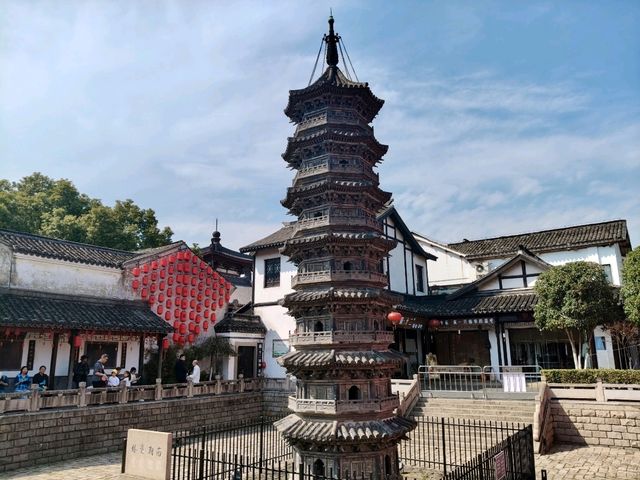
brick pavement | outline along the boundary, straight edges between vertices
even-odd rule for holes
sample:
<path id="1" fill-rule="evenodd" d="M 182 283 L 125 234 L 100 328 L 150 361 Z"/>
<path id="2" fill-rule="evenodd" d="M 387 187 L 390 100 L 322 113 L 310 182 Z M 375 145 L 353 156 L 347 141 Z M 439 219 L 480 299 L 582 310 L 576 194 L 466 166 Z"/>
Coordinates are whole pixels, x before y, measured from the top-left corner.
<path id="1" fill-rule="evenodd" d="M 586 447 L 574 445 L 560 445 L 553 448 L 549 454 L 535 457 L 539 480 L 541 469 L 547 469 L 548 480 L 640 480 L 640 450 L 599 447 Z M 32 467 L 11 472 L 7 472 L 2 475 L 2 479 L 43 480 L 118 480 L 120 468 L 120 453 L 113 453 L 105 455 L 88 457 L 44 466 Z"/>

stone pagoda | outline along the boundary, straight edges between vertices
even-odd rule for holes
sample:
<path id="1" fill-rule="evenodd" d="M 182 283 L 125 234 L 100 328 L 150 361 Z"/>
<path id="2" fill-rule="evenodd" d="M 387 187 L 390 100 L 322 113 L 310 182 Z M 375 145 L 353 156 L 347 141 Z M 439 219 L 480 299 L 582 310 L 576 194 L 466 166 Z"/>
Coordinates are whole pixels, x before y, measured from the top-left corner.
<path id="1" fill-rule="evenodd" d="M 378 113 L 384 102 L 373 94 L 367 84 L 353 81 L 338 68 L 340 39 L 333 29 L 334 19 L 329 17 L 329 33 L 325 36 L 327 68 L 317 80 L 304 89 L 291 91 L 285 113 L 297 127 L 282 158 L 297 172 L 282 204 L 297 218 L 293 235 L 281 250 L 299 269 L 292 281 L 294 292 L 285 297 L 283 304 L 296 320 L 296 330 L 290 334 L 290 341 L 295 350 L 280 358 L 280 362 L 297 380 L 296 396 L 290 398 L 289 406 L 295 413 L 278 422 L 277 427 L 296 451 L 298 463 L 319 476 L 350 478 L 399 478 L 397 444 L 414 427 L 414 423 L 393 413 L 399 401 L 391 392 L 391 375 L 402 359 L 387 347 L 393 342 L 392 332 L 386 330 L 386 316 L 401 299 L 386 289 L 387 277 L 382 270 L 383 260 L 395 244 L 386 237 L 376 215 L 390 199 L 391 194 L 380 189 L 375 167 L 387 150 L 387 146 L 378 143 L 369 124 Z"/>

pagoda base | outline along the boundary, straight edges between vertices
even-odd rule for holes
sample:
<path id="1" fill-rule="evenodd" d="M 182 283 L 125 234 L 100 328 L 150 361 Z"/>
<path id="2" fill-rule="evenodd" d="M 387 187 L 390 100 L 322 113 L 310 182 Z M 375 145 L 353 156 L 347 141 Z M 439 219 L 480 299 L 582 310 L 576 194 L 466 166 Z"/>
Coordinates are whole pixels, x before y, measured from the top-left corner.
<path id="1" fill-rule="evenodd" d="M 379 450 L 354 453 L 311 451 L 295 448 L 295 454 L 296 464 L 303 466 L 305 473 L 310 473 L 319 477 L 329 479 L 333 478 L 350 479 L 398 480 L 403 479 L 401 478 L 396 444 Z"/>

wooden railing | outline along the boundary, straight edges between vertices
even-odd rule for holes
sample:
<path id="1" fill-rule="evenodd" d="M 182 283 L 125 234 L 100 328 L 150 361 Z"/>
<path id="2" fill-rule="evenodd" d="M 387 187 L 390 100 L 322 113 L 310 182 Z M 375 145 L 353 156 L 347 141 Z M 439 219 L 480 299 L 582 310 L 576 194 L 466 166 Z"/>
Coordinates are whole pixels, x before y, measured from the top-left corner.
<path id="1" fill-rule="evenodd" d="M 373 411 L 378 412 L 391 410 L 397 407 L 399 401 L 397 395 L 393 395 L 388 397 L 377 399 L 343 400 L 309 399 L 299 399 L 290 395 L 288 404 L 289 408 L 295 412 L 310 413 L 319 413 L 332 414 Z"/>
<path id="2" fill-rule="evenodd" d="M 81 382 L 79 389 L 40 391 L 37 385 L 33 385 L 31 391 L 0 394 L 0 413 L 22 411 L 33 412 L 45 409 L 76 407 L 81 408 L 98 405 L 113 404 L 124 404 L 132 402 L 149 401 L 158 401 L 179 398 L 186 398 L 271 390 L 275 390 L 291 392 L 295 390 L 295 384 L 290 379 L 245 378 L 240 377 L 236 380 L 222 380 L 206 381 L 195 384 L 190 380 L 185 384 L 162 384 L 158 378 L 155 385 L 144 385 L 127 387 L 124 383 L 115 388 L 92 388 Z"/>
<path id="3" fill-rule="evenodd" d="M 292 278 L 291 284 L 292 288 L 304 284 L 316 283 L 333 281 L 333 282 L 357 280 L 381 282 L 386 282 L 387 278 L 386 274 L 370 271 L 348 270 L 326 270 L 324 271 L 299 273 Z"/>

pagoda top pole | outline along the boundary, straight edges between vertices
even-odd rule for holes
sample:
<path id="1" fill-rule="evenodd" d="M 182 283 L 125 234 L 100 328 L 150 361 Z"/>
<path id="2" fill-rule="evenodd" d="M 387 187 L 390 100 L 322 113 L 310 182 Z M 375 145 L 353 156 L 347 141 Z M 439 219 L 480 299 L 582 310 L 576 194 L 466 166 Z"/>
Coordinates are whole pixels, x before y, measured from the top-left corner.
<path id="1" fill-rule="evenodd" d="M 339 40 L 339 36 L 335 34 L 334 29 L 334 19 L 331 14 L 328 21 L 329 25 L 329 33 L 325 36 L 325 40 L 327 44 L 326 57 L 326 61 L 329 66 L 334 67 L 338 65 L 339 60 L 337 43 Z"/>

